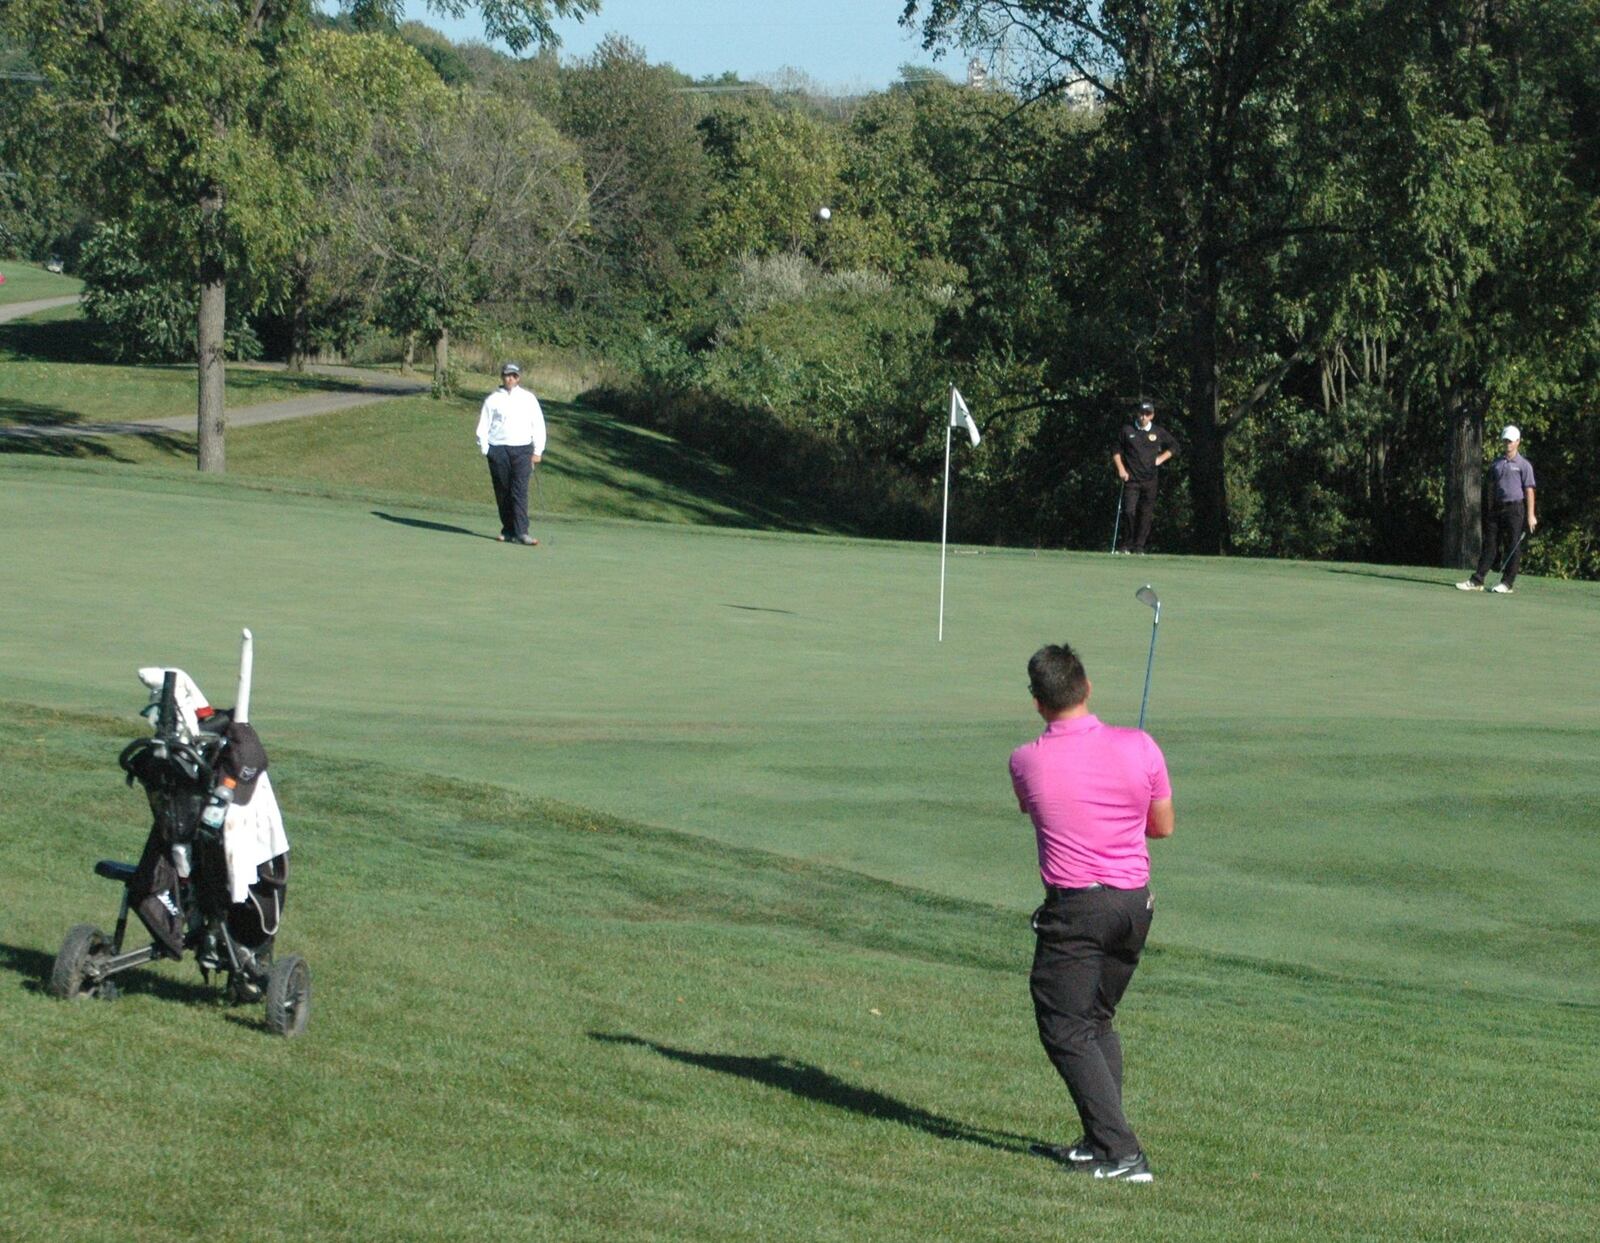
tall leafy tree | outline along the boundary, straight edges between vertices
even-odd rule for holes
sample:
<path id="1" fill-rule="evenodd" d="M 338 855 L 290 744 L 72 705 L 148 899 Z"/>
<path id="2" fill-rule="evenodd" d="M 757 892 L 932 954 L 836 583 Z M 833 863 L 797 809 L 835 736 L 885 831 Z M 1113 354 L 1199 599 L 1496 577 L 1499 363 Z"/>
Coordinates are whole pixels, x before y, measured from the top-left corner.
<path id="1" fill-rule="evenodd" d="M 286 66 L 303 53 L 311 24 L 311 0 L 88 0 L 64 6 L 57 0 L 9 0 L 0 11 L 4 32 L 25 47 L 47 81 L 51 103 L 86 137 L 82 146 L 68 150 L 76 180 L 107 216 L 134 215 L 152 250 L 168 256 L 174 272 L 186 272 L 200 288 L 197 324 L 199 466 L 204 471 L 224 470 L 224 317 L 230 285 L 250 284 L 294 252 L 304 233 L 309 187 L 299 178 L 294 151 L 281 149 L 269 121 Z M 598 0 L 429 0 L 432 8 L 458 17 L 473 7 L 483 14 L 486 34 L 517 49 L 553 39 L 552 16 L 593 12 Z M 363 26 L 394 22 L 401 0 L 354 0 L 346 6 Z"/>

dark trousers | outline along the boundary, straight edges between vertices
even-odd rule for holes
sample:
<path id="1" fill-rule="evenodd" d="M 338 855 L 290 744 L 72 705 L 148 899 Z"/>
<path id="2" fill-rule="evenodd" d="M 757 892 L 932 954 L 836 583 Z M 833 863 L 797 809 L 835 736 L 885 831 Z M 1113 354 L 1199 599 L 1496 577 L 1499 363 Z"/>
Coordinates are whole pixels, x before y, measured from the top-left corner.
<path id="1" fill-rule="evenodd" d="M 1039 1034 L 1046 1053 L 1064 1081 L 1080 1117 L 1086 1142 L 1104 1159 L 1121 1159 L 1142 1150 L 1122 1110 L 1123 1061 L 1120 1041 L 1112 1026 L 1115 1011 L 1134 973 L 1152 921 L 1153 901 L 1148 890 L 1095 889 L 1053 891 L 1033 917 L 1037 940 L 1030 983 Z"/>
<path id="2" fill-rule="evenodd" d="M 1518 543 L 1524 530 L 1526 509 L 1524 501 L 1498 502 L 1487 511 L 1484 524 L 1482 548 L 1477 567 L 1472 576 L 1472 581 L 1482 585 L 1501 551 L 1510 552 L 1514 546 L 1516 551 L 1505 564 L 1501 572 L 1503 582 L 1509 587 L 1514 583 L 1520 563 L 1521 549 Z"/>
<path id="3" fill-rule="evenodd" d="M 1123 550 L 1132 553 L 1144 553 L 1151 530 L 1158 488 L 1158 478 L 1153 476 L 1146 480 L 1130 478 L 1123 489 L 1123 514 L 1122 518 Z"/>
<path id="4" fill-rule="evenodd" d="M 531 445 L 513 446 L 490 445 L 487 456 L 503 536 L 509 539 L 519 539 L 528 534 L 528 487 L 530 478 L 532 449 Z"/>

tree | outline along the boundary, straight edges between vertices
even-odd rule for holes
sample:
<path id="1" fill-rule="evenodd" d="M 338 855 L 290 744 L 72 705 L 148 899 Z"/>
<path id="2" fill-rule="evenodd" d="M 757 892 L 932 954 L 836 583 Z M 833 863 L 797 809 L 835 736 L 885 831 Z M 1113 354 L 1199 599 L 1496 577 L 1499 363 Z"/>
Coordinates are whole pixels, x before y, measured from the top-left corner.
<path id="1" fill-rule="evenodd" d="M 926 44 L 995 45 L 1005 32 L 1021 33 L 1019 84 L 1029 100 L 1055 96 L 1075 82 L 1089 82 L 1105 102 L 1097 143 L 1083 153 L 1091 160 L 1085 205 L 1097 217 L 1097 253 L 1148 299 L 1150 323 L 1144 333 L 1176 370 L 1156 382 L 1181 400 L 1195 510 L 1194 542 L 1201 551 L 1223 552 L 1230 542 L 1225 448 L 1228 437 L 1308 354 L 1315 326 L 1284 319 L 1282 300 L 1260 295 L 1302 236 L 1344 227 L 1323 214 L 1319 197 L 1336 162 L 1328 157 L 1328 138 L 1302 119 L 1316 110 L 1319 61 L 1356 52 L 1321 42 L 1315 0 L 1266 0 L 1245 6 L 1222 0 L 1176 5 L 1137 0 L 1051 2 L 1019 0 L 909 0 L 903 19 L 913 23 L 921 11 Z"/>
<path id="2" fill-rule="evenodd" d="M 580 275 L 575 292 L 580 302 L 615 317 L 634 307 L 655 315 L 692 295 L 686 287 L 696 280 L 684 253 L 698 224 L 710 181 L 710 168 L 696 130 L 698 109 L 684 89 L 687 79 L 669 68 L 649 65 L 640 49 L 623 38 L 608 36 L 592 55 L 562 71 L 559 113 L 564 131 L 582 145 L 589 189 L 592 238 L 588 271 Z"/>
<path id="3" fill-rule="evenodd" d="M 452 389 L 449 337 L 471 322 L 479 305 L 490 298 L 525 295 L 539 288 L 565 259 L 568 248 L 587 226 L 587 204 L 581 159 L 574 145 L 528 105 L 514 98 L 469 91 L 452 96 L 444 107 L 429 106 L 377 125 L 362 159 L 352 160 L 337 192 L 343 216 L 375 264 L 375 284 L 387 289 L 385 318 L 398 332 L 416 331 L 435 346 L 435 387 L 440 393 Z"/>
<path id="4" fill-rule="evenodd" d="M 57 0 L 11 0 L 0 12 L 3 32 L 24 46 L 45 78 L 55 110 L 76 124 L 87 141 L 67 151 L 75 181 L 109 216 L 127 216 L 131 204 L 139 231 L 179 275 L 186 272 L 200 287 L 197 321 L 199 467 L 210 472 L 224 470 L 224 324 L 230 280 L 252 283 L 293 252 L 303 235 L 309 189 L 297 177 L 293 153 L 278 148 L 267 120 L 286 65 L 302 52 L 310 26 L 311 0 L 97 0 L 64 6 Z M 487 34 L 517 48 L 553 40 L 551 16 L 594 12 L 598 0 L 479 0 Z M 346 6 L 362 26 L 395 21 L 401 0 L 354 0 Z M 465 0 L 430 0 L 430 7 L 459 17 L 468 7 Z"/>

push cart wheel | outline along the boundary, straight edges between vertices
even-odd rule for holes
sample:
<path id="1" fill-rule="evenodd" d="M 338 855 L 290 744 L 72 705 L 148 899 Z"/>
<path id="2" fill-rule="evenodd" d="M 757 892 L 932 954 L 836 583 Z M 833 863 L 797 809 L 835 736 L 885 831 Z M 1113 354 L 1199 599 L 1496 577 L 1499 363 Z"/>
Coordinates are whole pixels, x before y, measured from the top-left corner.
<path id="1" fill-rule="evenodd" d="M 97 986 L 85 987 L 88 966 L 93 958 L 109 950 L 109 941 L 103 932 L 93 925 L 81 924 L 70 929 L 54 962 L 47 987 L 51 995 L 66 1000 L 75 1000 L 98 992 Z"/>
<path id="2" fill-rule="evenodd" d="M 267 978 L 266 995 L 266 1024 L 269 1031 L 288 1038 L 305 1032 L 308 1020 L 311 998 L 311 980 L 309 970 L 303 958 L 297 955 L 289 955 L 272 964 Z"/>

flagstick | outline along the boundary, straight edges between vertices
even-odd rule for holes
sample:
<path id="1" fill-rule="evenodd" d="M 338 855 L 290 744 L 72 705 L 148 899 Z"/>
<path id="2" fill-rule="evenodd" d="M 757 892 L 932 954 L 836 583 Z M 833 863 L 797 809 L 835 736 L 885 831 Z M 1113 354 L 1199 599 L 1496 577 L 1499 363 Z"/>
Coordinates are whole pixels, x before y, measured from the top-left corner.
<path id="1" fill-rule="evenodd" d="M 945 465 L 943 515 L 941 533 L 941 565 L 938 638 L 942 643 L 943 617 L 945 596 L 946 548 L 948 524 L 949 490 L 951 451 L 951 420 L 947 418 L 946 454 Z"/>

